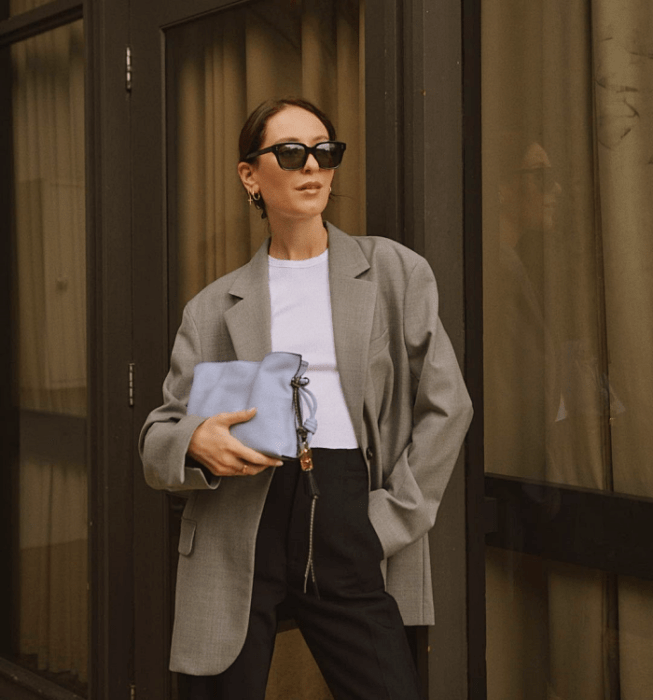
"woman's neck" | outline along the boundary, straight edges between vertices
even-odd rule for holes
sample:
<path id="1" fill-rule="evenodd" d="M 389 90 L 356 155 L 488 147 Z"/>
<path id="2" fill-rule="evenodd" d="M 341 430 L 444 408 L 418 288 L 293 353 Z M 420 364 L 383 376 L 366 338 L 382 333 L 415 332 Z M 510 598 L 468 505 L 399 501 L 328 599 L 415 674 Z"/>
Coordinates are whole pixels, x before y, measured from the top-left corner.
<path id="1" fill-rule="evenodd" d="M 272 237 L 269 249 L 269 255 L 277 259 L 294 260 L 303 260 L 319 256 L 326 250 L 328 243 L 328 234 L 320 216 L 306 221 L 270 221 Z"/>

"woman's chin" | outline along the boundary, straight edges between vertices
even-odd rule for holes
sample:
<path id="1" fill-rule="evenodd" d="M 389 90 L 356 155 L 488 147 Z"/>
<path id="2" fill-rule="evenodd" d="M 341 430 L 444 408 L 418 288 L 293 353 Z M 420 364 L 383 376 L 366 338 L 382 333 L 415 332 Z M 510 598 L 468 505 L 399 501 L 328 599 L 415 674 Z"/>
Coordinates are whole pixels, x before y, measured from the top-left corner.
<path id="1" fill-rule="evenodd" d="M 309 221 L 315 218 L 321 217 L 327 205 L 321 202 L 315 202 L 313 203 L 308 203 L 304 206 L 290 208 L 285 210 L 269 210 L 268 215 L 271 220 L 280 219 L 284 219 L 288 221 L 300 222 Z"/>

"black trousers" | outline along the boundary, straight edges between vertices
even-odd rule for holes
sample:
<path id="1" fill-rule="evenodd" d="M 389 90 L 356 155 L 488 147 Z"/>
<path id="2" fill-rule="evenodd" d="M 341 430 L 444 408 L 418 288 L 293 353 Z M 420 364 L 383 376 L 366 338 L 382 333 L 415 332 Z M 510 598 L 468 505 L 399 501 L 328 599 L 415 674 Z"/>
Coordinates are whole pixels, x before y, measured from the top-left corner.
<path id="1" fill-rule="evenodd" d="M 385 592 L 380 564 L 383 554 L 380 542 L 368 518 L 368 480 L 366 466 L 359 450 L 330 450 L 317 448 L 313 451 L 314 473 L 320 492 L 315 511 L 313 534 L 315 587 L 310 576 L 304 593 L 306 564 L 308 559 L 311 500 L 305 487 L 306 475 L 301 472 L 298 462 L 290 462 L 276 469 L 264 508 L 257 536 L 254 582 L 249 626 L 244 647 L 232 666 L 218 676 L 198 677 L 179 674 L 180 700 L 264 700 L 280 608 L 295 619 L 328 685 L 336 700 L 420 700 L 419 683 L 400 614 L 394 598 Z"/>

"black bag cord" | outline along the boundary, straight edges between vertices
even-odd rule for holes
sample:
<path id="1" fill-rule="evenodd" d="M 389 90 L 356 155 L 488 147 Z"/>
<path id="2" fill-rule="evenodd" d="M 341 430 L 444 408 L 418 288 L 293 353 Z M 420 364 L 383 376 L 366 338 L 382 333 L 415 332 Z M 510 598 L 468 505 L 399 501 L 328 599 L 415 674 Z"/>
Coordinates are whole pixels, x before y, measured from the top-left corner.
<path id="1" fill-rule="evenodd" d="M 312 452 L 307 443 L 308 433 L 304 426 L 301 411 L 300 388 L 306 386 L 309 382 L 307 377 L 296 376 L 290 381 L 293 389 L 293 405 L 296 417 L 298 444 L 298 457 L 302 471 L 306 476 L 305 486 L 307 493 L 311 499 L 311 505 L 309 529 L 309 548 L 307 562 L 304 577 L 304 593 L 307 593 L 308 578 L 310 574 L 316 596 L 320 598 L 315 573 L 313 556 L 314 552 L 313 543 L 314 522 L 316 503 L 320 494 L 313 471 Z"/>

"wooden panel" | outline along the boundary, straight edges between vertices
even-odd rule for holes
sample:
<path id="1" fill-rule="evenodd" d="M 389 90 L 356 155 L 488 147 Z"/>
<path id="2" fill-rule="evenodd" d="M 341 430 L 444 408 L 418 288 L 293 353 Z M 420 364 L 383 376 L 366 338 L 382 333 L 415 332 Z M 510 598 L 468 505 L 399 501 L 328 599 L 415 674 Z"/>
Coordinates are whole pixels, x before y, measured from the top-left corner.
<path id="1" fill-rule="evenodd" d="M 468 640 L 468 699 L 473 700 L 485 700 L 487 693 L 485 654 L 486 649 L 485 558 L 484 534 L 486 527 L 486 508 L 484 487 L 483 358 L 483 292 L 481 156 L 481 6 L 480 0 L 464 0 L 462 4 L 462 28 L 463 102 L 462 119 L 464 220 L 465 298 L 465 376 L 475 413 L 466 441 L 467 574 L 468 616 L 467 620 Z"/>
<path id="2" fill-rule="evenodd" d="M 385 236 L 404 243 L 403 180 L 403 128 L 402 41 L 403 16 L 398 7 L 398 3 L 383 0 L 374 4 L 373 10 L 369 3 L 366 7 L 365 44 L 366 82 L 366 152 L 367 234 Z"/>
<path id="3" fill-rule="evenodd" d="M 653 500 L 583 489 L 574 489 L 491 475 L 486 478 L 486 493 L 497 500 L 498 518 L 498 532 L 487 535 L 487 544 L 533 555 L 621 575 L 653 580 L 653 561 L 651 539 L 653 528 Z"/>
<path id="4" fill-rule="evenodd" d="M 129 0 L 94 0 L 85 4 L 87 123 L 86 153 L 87 163 L 87 225 L 91 234 L 88 241 L 90 370 L 89 435 L 90 492 L 89 509 L 92 518 L 89 528 L 91 567 L 90 591 L 91 603 L 91 662 L 89 670 L 89 696 L 95 700 L 130 700 L 133 677 L 134 651 L 133 638 L 133 484 L 135 467 L 132 441 L 133 417 L 128 402 L 128 365 L 132 358 L 131 338 L 132 326 L 130 177 L 129 102 L 125 84 L 125 51 L 129 36 Z"/>

